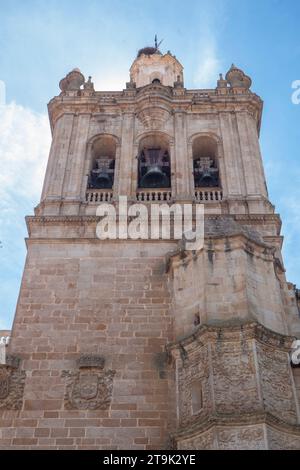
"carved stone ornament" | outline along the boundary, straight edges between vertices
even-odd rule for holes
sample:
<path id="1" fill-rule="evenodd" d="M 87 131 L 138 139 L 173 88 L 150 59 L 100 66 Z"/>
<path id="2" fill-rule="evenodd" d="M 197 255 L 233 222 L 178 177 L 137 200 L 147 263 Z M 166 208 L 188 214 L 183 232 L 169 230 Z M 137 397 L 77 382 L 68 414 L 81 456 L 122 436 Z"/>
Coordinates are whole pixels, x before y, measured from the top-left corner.
<path id="1" fill-rule="evenodd" d="M 0 373 L 0 399 L 2 400 L 7 398 L 9 394 L 9 390 L 10 380 L 9 374 L 5 371 L 1 370 Z"/>
<path id="2" fill-rule="evenodd" d="M 104 358 L 100 356 L 85 355 L 87 356 L 81 356 L 77 361 L 78 371 L 63 371 L 62 376 L 67 378 L 67 384 L 65 398 L 65 409 L 71 409 L 92 410 L 96 409 L 105 410 L 109 408 L 111 400 L 113 387 L 113 379 L 115 374 L 115 370 L 104 370 Z"/>
<path id="3" fill-rule="evenodd" d="M 94 367 L 103 369 L 103 368 L 105 364 L 105 359 L 103 356 L 97 355 L 81 355 L 79 359 L 77 360 L 77 364 L 78 368 L 89 367 Z"/>
<path id="4" fill-rule="evenodd" d="M 22 401 L 26 375 L 24 371 L 19 370 L 19 359 L 13 356 L 10 356 L 6 359 L 9 359 L 6 364 L 0 365 L 0 409 L 13 410 L 18 410 L 22 408 Z"/>
<path id="5" fill-rule="evenodd" d="M 70 72 L 60 81 L 59 86 L 62 91 L 62 92 L 71 91 L 78 91 L 83 84 L 85 83 L 85 79 L 83 75 L 77 67 Z"/>

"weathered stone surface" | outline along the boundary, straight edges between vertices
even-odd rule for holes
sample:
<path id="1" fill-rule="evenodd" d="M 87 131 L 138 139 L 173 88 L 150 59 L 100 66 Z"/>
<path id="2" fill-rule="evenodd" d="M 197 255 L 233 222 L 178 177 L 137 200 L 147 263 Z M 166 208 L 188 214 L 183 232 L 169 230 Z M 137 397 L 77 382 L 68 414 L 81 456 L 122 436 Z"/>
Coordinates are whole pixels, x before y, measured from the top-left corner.
<path id="1" fill-rule="evenodd" d="M 297 399 L 295 393 L 291 367 L 289 365 L 289 357 L 287 352 L 278 350 L 258 343 L 257 348 L 259 371 L 262 393 L 265 409 L 269 412 L 286 422 L 294 423 L 298 423 L 297 408 L 296 410 Z"/>
<path id="2" fill-rule="evenodd" d="M 171 53 L 162 54 L 155 48 L 141 50 L 131 68 L 130 81 L 124 90 L 115 92 L 95 91 L 91 79 L 87 81 L 77 68 L 60 81 L 61 94 L 49 102 L 49 113 L 53 139 L 41 199 L 34 216 L 27 217 L 28 251 L 10 344 L 7 348 L 6 365 L 0 367 L 0 449 L 163 449 L 172 446 L 181 449 L 258 449 L 299 447 L 299 411 L 300 383 L 298 369 L 291 370 L 289 353 L 294 334 L 300 334 L 298 290 L 286 282 L 281 254 L 280 220 L 268 198 L 258 138 L 262 109 L 262 100 L 250 90 L 251 79 L 234 65 L 212 90 L 188 90 L 183 87 L 183 67 Z M 205 207 L 205 237 L 203 250 L 186 251 L 186 244 L 171 240 L 99 240 L 96 235 L 97 206 L 103 202 L 117 208 L 119 195 L 128 196 L 128 205 L 142 201 L 149 207 L 151 203 L 203 203 Z M 139 159 L 145 146 L 149 155 L 154 148 L 167 151 L 168 188 L 139 188 Z M 111 177 L 109 187 L 99 188 L 105 179 L 103 167 Z M 97 188 L 87 180 L 93 172 L 97 174 Z M 17 355 L 23 358 L 21 364 L 12 357 Z"/>
<path id="3" fill-rule="evenodd" d="M 269 444 L 269 450 L 300 450 L 300 430 L 297 434 L 285 432 L 268 426 L 267 432 Z"/>
<path id="4" fill-rule="evenodd" d="M 88 369 L 88 370 L 76 372 L 71 372 L 67 371 L 63 372 L 63 377 L 67 377 L 67 387 L 65 401 L 65 409 L 99 410 L 104 410 L 108 409 L 110 405 L 113 387 L 113 379 L 116 371 L 108 370 L 99 372 L 99 369 Z"/>
<path id="5" fill-rule="evenodd" d="M 7 365 L 0 365 L 0 410 L 19 410 L 22 408 L 24 387 L 26 374 L 24 371 L 11 367 Z"/>
<path id="6" fill-rule="evenodd" d="M 286 435 L 300 435 L 300 429 L 297 412 L 297 400 L 288 353 L 293 338 L 277 334 L 255 323 L 240 324 L 228 324 L 198 327 L 195 333 L 169 347 L 175 361 L 178 378 L 179 427 L 173 438 L 178 448 L 202 449 L 205 444 L 207 448 L 234 449 L 263 449 L 272 448 L 273 442 L 265 437 L 264 426 L 276 423 L 279 434 L 279 442 L 284 442 Z M 196 381 L 202 384 L 202 408 L 193 414 L 192 384 Z M 291 442 L 291 448 L 295 448 L 298 436 Z M 207 431 L 213 426 L 213 430 Z"/>

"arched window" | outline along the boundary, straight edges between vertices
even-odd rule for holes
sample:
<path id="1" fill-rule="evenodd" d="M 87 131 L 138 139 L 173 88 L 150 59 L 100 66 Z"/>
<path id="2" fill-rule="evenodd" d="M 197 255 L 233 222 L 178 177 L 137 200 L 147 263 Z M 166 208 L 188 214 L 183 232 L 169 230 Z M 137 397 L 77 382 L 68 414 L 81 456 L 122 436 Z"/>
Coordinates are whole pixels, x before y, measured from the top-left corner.
<path id="1" fill-rule="evenodd" d="M 115 159 L 116 149 L 116 144 L 114 139 L 110 136 L 101 136 L 93 143 L 92 150 L 92 166 L 89 177 L 88 184 L 88 188 L 103 189 L 112 189 L 114 182 Z"/>
<path id="2" fill-rule="evenodd" d="M 170 188 L 171 184 L 171 178 L 170 159 L 168 142 L 163 136 L 152 135 L 144 138 L 140 143 L 138 159 L 138 188 Z"/>
<path id="3" fill-rule="evenodd" d="M 193 143 L 193 168 L 194 180 L 195 188 L 218 187 L 220 186 L 219 175 L 219 171 L 217 163 L 217 144 L 213 138 L 206 136 L 200 136 L 195 139 Z"/>

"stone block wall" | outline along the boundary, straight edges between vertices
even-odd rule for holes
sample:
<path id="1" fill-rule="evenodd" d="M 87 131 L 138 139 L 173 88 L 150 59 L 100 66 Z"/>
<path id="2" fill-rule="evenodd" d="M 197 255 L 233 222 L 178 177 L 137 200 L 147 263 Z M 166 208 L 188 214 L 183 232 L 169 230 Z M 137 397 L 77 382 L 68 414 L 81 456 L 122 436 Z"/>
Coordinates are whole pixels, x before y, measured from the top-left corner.
<path id="1" fill-rule="evenodd" d="M 288 325 L 283 298 L 284 294 L 274 268 L 274 258 L 272 248 L 266 245 L 261 246 L 242 236 L 229 236 L 206 240 L 204 249 L 196 254 L 189 253 L 183 254 L 175 254 L 171 257 L 169 282 L 172 296 L 175 320 L 175 334 L 177 338 L 184 337 L 194 331 L 195 321 L 203 324 L 221 321 L 233 321 L 237 319 L 248 319 L 256 320 L 274 331 L 288 333 Z"/>
<path id="2" fill-rule="evenodd" d="M 117 243 L 86 242 L 73 240 L 73 242 L 29 242 L 28 253 L 10 348 L 11 352 L 21 358 L 20 371 L 26 376 L 24 392 L 20 401 L 12 406 L 0 407 L 0 448 L 54 448 L 125 449 L 166 448 L 173 415 L 171 404 L 174 387 L 174 378 L 164 353 L 165 344 L 172 340 L 172 317 L 170 311 L 170 298 L 165 280 L 165 254 L 170 248 L 167 243 L 158 246 L 150 243 Z M 102 357 L 105 363 L 79 366 L 77 361 L 82 356 Z M 9 398 L 15 393 L 15 386 L 9 389 Z"/>

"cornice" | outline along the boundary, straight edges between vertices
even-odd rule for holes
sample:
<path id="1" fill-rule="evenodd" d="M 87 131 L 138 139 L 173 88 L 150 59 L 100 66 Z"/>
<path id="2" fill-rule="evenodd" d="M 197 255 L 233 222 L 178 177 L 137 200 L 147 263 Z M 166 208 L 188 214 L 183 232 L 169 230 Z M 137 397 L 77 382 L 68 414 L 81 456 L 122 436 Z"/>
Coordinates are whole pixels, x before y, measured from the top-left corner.
<path id="1" fill-rule="evenodd" d="M 95 215 L 44 215 L 46 216 L 38 215 L 30 215 L 25 217 L 27 223 L 76 223 L 97 222 L 100 218 Z M 261 223 L 270 222 L 276 222 L 281 221 L 279 214 L 226 214 L 226 217 L 231 218 L 237 221 L 250 222 L 257 222 Z M 224 214 L 206 214 L 204 219 L 213 220 L 217 220 L 224 217 Z M 140 134 L 142 135 L 138 137 L 143 137 L 144 134 Z"/>
<path id="2" fill-rule="evenodd" d="M 257 411 L 259 412 L 247 413 L 228 414 L 214 413 L 204 416 L 201 421 L 197 421 L 193 424 L 190 424 L 185 427 L 178 430 L 174 433 L 171 436 L 175 442 L 179 440 L 195 437 L 199 434 L 209 430 L 212 428 L 220 426 L 238 426 L 258 424 L 266 424 L 281 431 L 285 431 L 300 436 L 300 425 L 287 423 L 268 412 L 262 411 Z"/>
<path id="3" fill-rule="evenodd" d="M 78 95 L 69 96 L 63 93 L 51 99 L 48 105 L 48 109 L 51 126 L 52 128 L 59 117 L 66 113 L 78 114 L 85 113 L 91 114 L 103 112 L 105 113 L 111 110 L 120 112 L 128 107 L 134 111 L 135 107 L 140 105 L 149 100 L 161 101 L 171 108 L 179 108 L 180 112 L 185 111 L 190 114 L 241 112 L 246 112 L 255 118 L 259 127 L 263 104 L 262 100 L 255 94 L 250 91 L 236 95 L 231 94 L 229 88 L 227 93 L 223 95 L 217 93 L 217 89 L 203 90 L 189 90 L 183 89 L 181 94 L 178 94 L 177 89 L 160 85 L 155 85 L 151 84 L 139 89 L 107 92 L 95 92 L 91 95 L 86 95 L 79 90 Z"/>
<path id="4" fill-rule="evenodd" d="M 244 339 L 255 339 L 262 344 L 274 348 L 289 352 L 292 344 L 296 337 L 283 334 L 274 331 L 255 321 L 244 321 L 236 319 L 238 320 L 224 321 L 216 321 L 213 323 L 208 323 L 197 327 L 193 333 L 179 339 L 166 345 L 166 350 L 169 354 L 173 351 L 180 350 L 184 347 L 187 351 L 195 345 L 203 345 L 203 337 L 208 337 L 213 341 L 228 341 L 234 339 L 234 337 L 239 338 L 242 330 Z"/>

